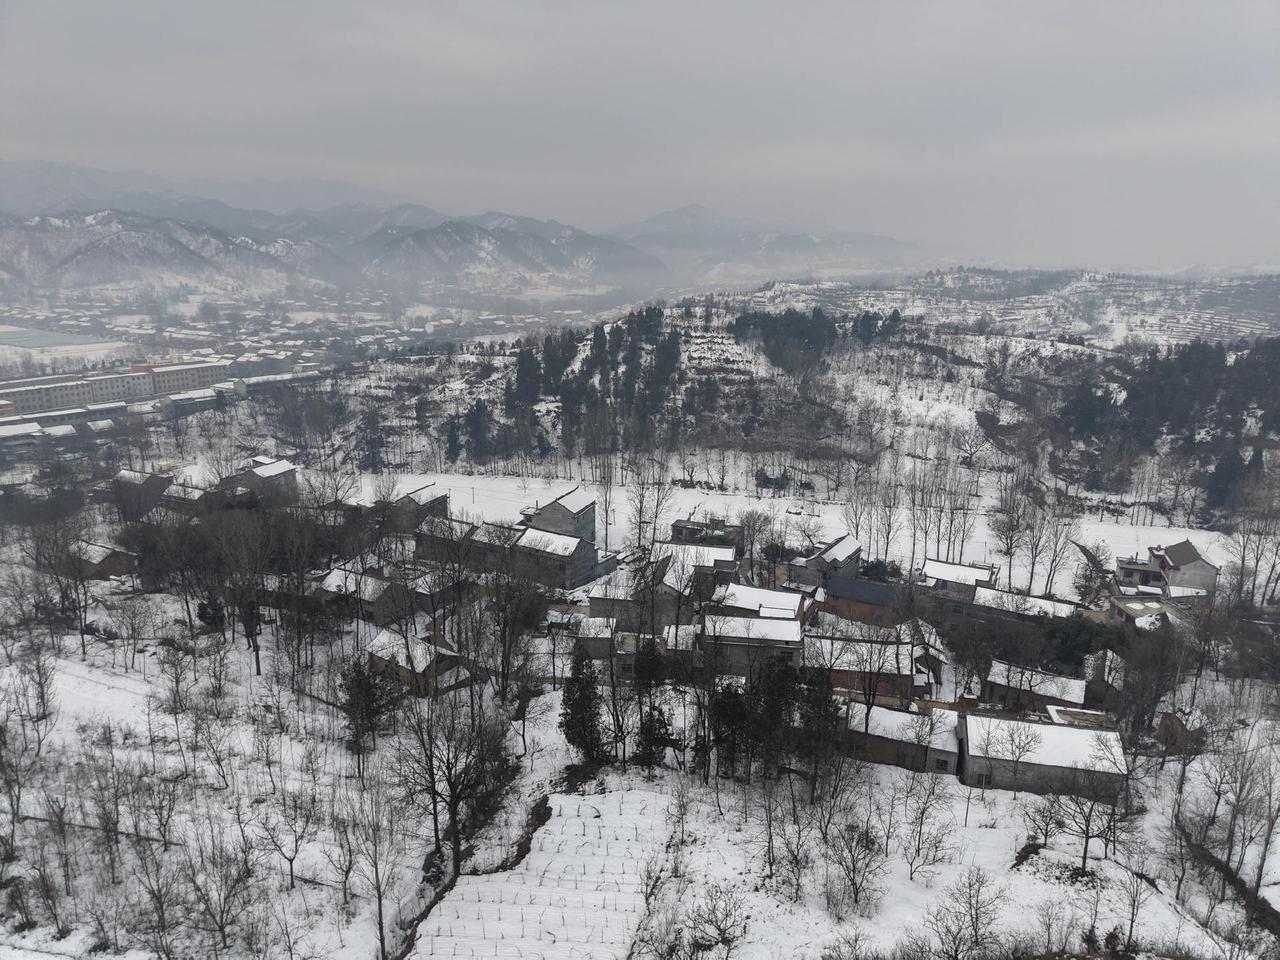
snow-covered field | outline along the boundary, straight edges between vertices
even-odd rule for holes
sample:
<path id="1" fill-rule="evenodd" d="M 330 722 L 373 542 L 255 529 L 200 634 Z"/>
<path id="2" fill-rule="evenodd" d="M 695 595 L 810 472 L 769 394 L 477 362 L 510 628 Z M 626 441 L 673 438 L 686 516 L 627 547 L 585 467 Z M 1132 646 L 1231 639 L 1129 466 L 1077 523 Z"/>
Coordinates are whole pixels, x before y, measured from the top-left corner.
<path id="1" fill-rule="evenodd" d="M 645 909 L 642 867 L 663 848 L 670 830 L 667 820 L 669 796 L 639 787 L 600 794 L 555 794 L 550 797 L 551 819 L 533 835 L 530 853 L 513 869 L 488 874 L 463 876 L 419 928 L 415 958 L 464 957 L 621 958 L 627 956 Z"/>

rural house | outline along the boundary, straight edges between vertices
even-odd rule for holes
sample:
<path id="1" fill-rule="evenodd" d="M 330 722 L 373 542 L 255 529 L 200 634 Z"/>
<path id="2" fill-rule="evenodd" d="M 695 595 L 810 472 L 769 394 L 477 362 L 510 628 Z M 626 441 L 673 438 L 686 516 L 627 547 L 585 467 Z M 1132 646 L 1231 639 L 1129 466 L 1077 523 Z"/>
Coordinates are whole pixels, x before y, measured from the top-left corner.
<path id="1" fill-rule="evenodd" d="M 849 752 L 856 757 L 875 763 L 882 763 L 920 772 L 956 774 L 959 760 L 959 746 L 957 734 L 959 715 L 954 711 L 936 707 L 924 712 L 911 712 L 849 702 L 845 707 L 846 733 Z"/>
<path id="2" fill-rule="evenodd" d="M 670 540 L 675 543 L 734 547 L 740 552 L 743 548 L 743 529 L 741 525 L 729 523 L 726 519 L 718 517 L 708 517 L 703 520 L 689 519 L 678 519 L 672 522 Z"/>
<path id="3" fill-rule="evenodd" d="M 161 496 L 173 481 L 173 477 L 169 475 L 122 469 L 112 478 L 111 489 L 113 501 L 123 522 L 135 521 L 144 516 L 160 502 Z"/>
<path id="4" fill-rule="evenodd" d="M 1220 568 L 1206 560 L 1191 541 L 1186 539 L 1166 547 L 1148 547 L 1146 558 L 1133 557 L 1116 560 L 1116 582 L 1123 592 L 1127 587 L 1133 592 L 1158 592 L 1172 598 L 1212 594 L 1216 588 Z"/>
<path id="5" fill-rule="evenodd" d="M 699 646 L 707 662 L 716 664 L 719 673 L 746 677 L 766 659 L 774 658 L 783 660 L 795 667 L 801 666 L 804 644 L 803 625 L 797 621 L 788 619 L 766 619 L 739 617 L 705 616 L 699 638 Z"/>
<path id="6" fill-rule="evenodd" d="M 116 546 L 81 539 L 76 541 L 72 548 L 79 565 L 79 574 L 86 580 L 103 580 L 118 576 L 125 576 L 133 572 L 137 558 L 134 554 Z"/>
<path id="7" fill-rule="evenodd" d="M 1071 678 L 995 660 L 991 665 L 986 679 L 982 686 L 982 700 L 998 704 L 1012 711 L 1043 712 L 1047 706 L 1081 707 L 1084 703 L 1086 683 L 1083 679 Z"/>
<path id="8" fill-rule="evenodd" d="M 729 583 L 718 587 L 704 608 L 706 614 L 723 616 L 774 619 L 806 620 L 812 605 L 806 597 L 799 593 L 766 589 L 737 583 Z"/>
<path id="9" fill-rule="evenodd" d="M 584 488 L 576 487 L 544 505 L 536 505 L 523 508 L 521 523 L 530 528 L 594 543 L 596 539 L 596 498 Z"/>
<path id="10" fill-rule="evenodd" d="M 959 594 L 966 599 L 971 599 L 974 588 L 978 586 L 991 587 L 996 583 L 997 571 L 994 566 L 953 563 L 930 558 L 925 560 L 921 573 L 927 584 L 936 591 Z"/>
<path id="11" fill-rule="evenodd" d="M 957 729 L 960 751 L 960 780 L 970 787 L 1026 791 L 1039 794 L 1055 793 L 1096 798 L 1112 802 L 1120 797 L 1127 775 L 1127 765 L 1119 735 L 1114 731 L 1047 723 L 1039 723 L 994 716 L 970 714 L 961 716 Z"/>
<path id="12" fill-rule="evenodd" d="M 849 576 L 856 575 L 861 565 L 862 547 L 850 534 L 846 533 L 832 540 L 819 544 L 807 555 L 787 562 L 781 578 L 784 583 L 825 588 L 830 578 L 836 575 Z"/>
<path id="13" fill-rule="evenodd" d="M 444 640 L 430 635 L 404 637 L 394 631 L 384 629 L 377 634 L 366 649 L 370 670 L 390 676 L 398 681 L 418 697 L 439 695 L 469 684 L 475 679 L 472 667 L 461 658 L 451 645 Z"/>

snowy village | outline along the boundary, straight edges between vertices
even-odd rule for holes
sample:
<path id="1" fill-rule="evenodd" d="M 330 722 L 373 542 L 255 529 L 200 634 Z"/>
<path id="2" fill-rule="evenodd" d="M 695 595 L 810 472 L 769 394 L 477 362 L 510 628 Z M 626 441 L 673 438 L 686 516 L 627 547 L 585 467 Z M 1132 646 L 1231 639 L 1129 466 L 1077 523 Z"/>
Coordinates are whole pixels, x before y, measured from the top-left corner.
<path id="1" fill-rule="evenodd" d="M 0 960 L 557 960 L 1270 960 L 1280 956 L 1280 252 L 1276 245 L 1276 11 L 1260 5 L 873 4 L 517 4 L 97 5 L 0 5 Z"/>

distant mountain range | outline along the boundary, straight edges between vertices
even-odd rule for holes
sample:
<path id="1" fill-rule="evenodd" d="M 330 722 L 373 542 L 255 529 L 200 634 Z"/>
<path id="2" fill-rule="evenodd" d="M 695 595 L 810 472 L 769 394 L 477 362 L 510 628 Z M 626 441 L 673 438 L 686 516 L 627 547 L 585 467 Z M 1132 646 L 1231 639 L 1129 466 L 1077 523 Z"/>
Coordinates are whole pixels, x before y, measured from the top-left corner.
<path id="1" fill-rule="evenodd" d="M 884 236 L 853 232 L 825 231 L 820 234 L 791 227 L 726 217 L 702 206 L 694 205 L 663 212 L 638 223 L 617 226 L 610 233 L 663 260 L 678 280 L 703 284 L 753 283 L 775 278 L 804 277 L 901 265 L 916 255 L 913 245 Z"/>
<path id="2" fill-rule="evenodd" d="M 615 236 L 596 235 L 559 222 L 495 212 L 455 217 L 404 198 L 334 181 L 175 181 L 138 173 L 115 173 L 70 165 L 0 162 L 0 293 L 22 296 L 52 289 L 136 282 L 199 282 L 278 288 L 290 283 L 411 288 L 427 283 L 445 283 L 465 291 L 518 293 L 536 286 L 571 291 L 611 289 L 646 296 L 677 288 L 752 283 L 778 277 L 807 277 L 886 264 L 909 255 L 911 247 L 896 240 L 865 234 L 813 234 L 727 218 L 701 207 L 684 207 L 612 231 Z"/>

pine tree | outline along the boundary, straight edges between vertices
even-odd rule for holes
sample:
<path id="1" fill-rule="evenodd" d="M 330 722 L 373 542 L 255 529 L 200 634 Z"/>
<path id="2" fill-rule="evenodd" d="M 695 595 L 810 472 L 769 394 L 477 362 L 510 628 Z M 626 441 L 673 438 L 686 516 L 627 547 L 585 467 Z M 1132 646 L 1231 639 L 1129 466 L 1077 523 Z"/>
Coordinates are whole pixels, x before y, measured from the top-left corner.
<path id="1" fill-rule="evenodd" d="M 651 706 L 644 709 L 641 716 L 634 759 L 635 763 L 649 770 L 663 762 L 666 751 L 666 746 L 670 739 L 670 726 L 665 710 L 659 706 Z"/>
<path id="2" fill-rule="evenodd" d="M 460 423 L 458 416 L 449 417 L 447 425 L 446 452 L 446 458 L 451 463 L 457 461 L 462 451 L 462 445 Z"/>
<path id="3" fill-rule="evenodd" d="M 569 677 L 564 686 L 560 727 L 570 745 L 578 749 L 587 763 L 598 763 L 604 758 L 603 736 L 600 726 L 600 715 L 603 699 L 599 689 L 594 666 L 588 659 L 584 648 L 580 646 L 575 649 Z"/>
<path id="4" fill-rule="evenodd" d="M 650 708 L 654 707 L 654 693 L 666 682 L 666 663 L 652 638 L 648 638 L 641 643 L 636 654 L 633 675 L 633 681 L 638 697 L 647 703 Z"/>
<path id="5" fill-rule="evenodd" d="M 345 665 L 340 676 L 338 705 L 351 732 L 352 747 L 357 760 L 357 771 L 363 783 L 364 771 L 363 755 L 365 737 L 372 736 L 376 747 L 377 732 L 386 718 L 396 709 L 400 699 L 400 691 L 384 674 L 370 670 L 366 657 L 357 655 Z"/>

